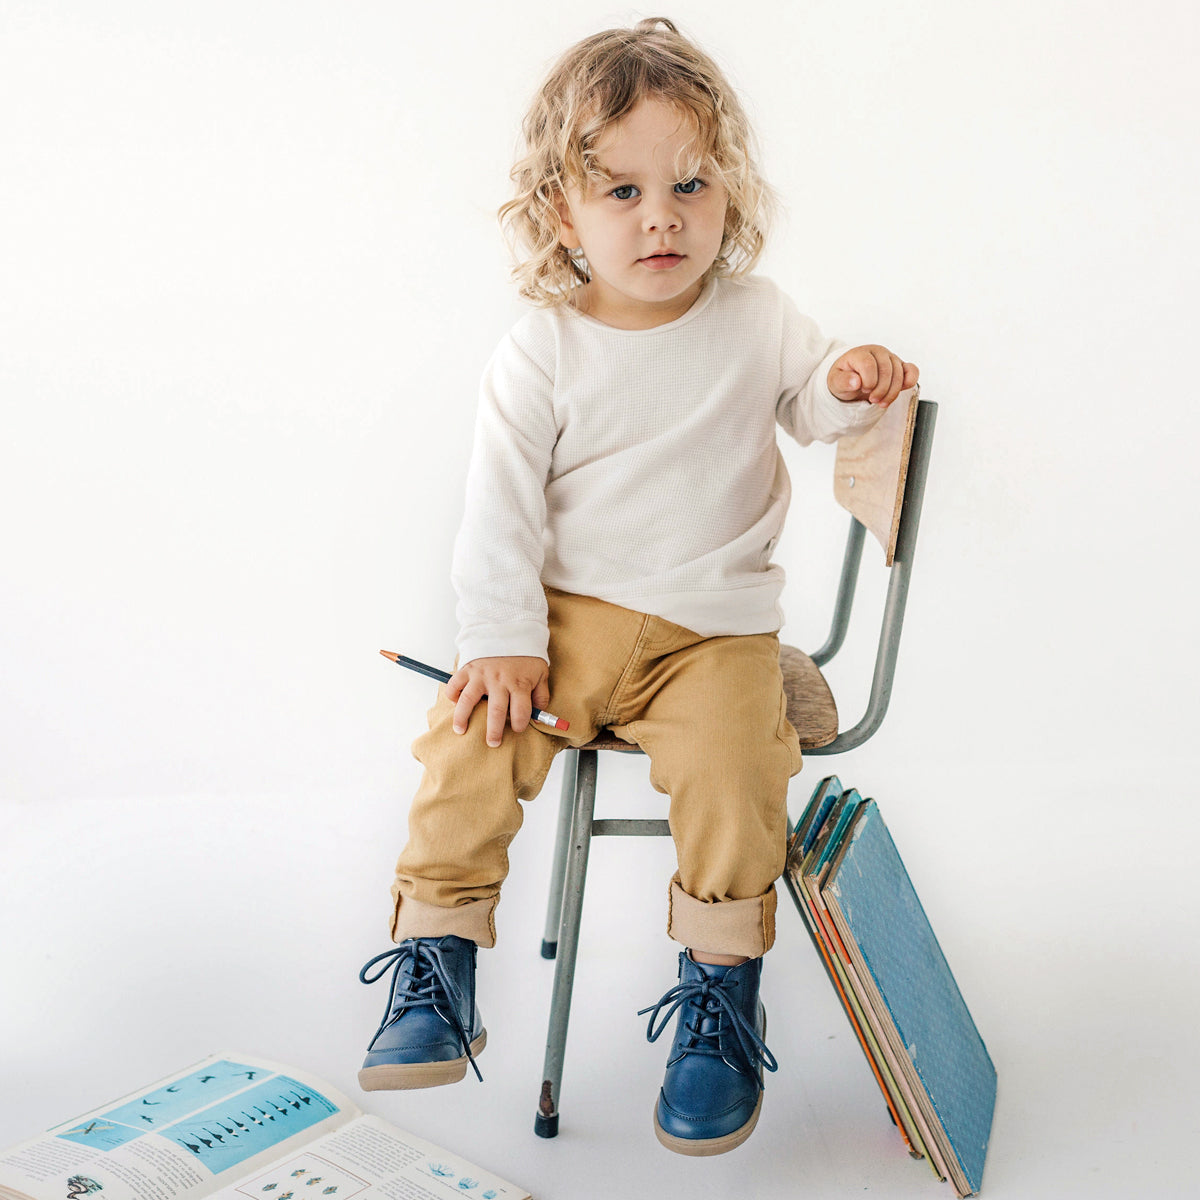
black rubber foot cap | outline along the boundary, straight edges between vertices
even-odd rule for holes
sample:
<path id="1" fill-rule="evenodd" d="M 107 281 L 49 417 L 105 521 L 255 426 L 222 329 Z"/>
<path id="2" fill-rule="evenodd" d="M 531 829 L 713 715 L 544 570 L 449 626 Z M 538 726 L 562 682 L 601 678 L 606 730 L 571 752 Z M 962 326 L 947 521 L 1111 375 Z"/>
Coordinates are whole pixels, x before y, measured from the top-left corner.
<path id="1" fill-rule="evenodd" d="M 543 940 L 541 946 L 541 956 L 545 959 L 556 959 L 557 942 L 551 942 Z"/>
<path id="2" fill-rule="evenodd" d="M 544 1138 L 552 1138 L 557 1136 L 559 1118 L 557 1113 L 551 1117 L 547 1117 L 539 1112 L 535 1119 L 535 1132 L 537 1136 Z"/>

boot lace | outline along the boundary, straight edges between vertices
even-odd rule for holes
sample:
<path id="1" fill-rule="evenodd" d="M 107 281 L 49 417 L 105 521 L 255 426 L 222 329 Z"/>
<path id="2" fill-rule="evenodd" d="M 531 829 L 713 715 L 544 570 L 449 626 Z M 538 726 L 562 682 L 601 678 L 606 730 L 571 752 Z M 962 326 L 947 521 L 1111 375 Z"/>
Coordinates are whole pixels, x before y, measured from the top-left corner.
<path id="1" fill-rule="evenodd" d="M 680 1047 L 681 1053 L 727 1058 L 731 1049 L 753 1074 L 759 1065 L 774 1073 L 779 1064 L 760 1036 L 744 1016 L 720 980 L 706 979 L 677 984 L 666 992 L 657 1003 L 639 1011 L 638 1015 L 651 1014 L 647 1026 L 647 1041 L 653 1042 L 657 1040 L 676 1011 L 686 1004 L 689 1008 L 680 1016 L 689 1038 Z M 666 1012 L 659 1016 L 665 1006 Z"/>
<path id="2" fill-rule="evenodd" d="M 447 1017 L 477 1078 L 482 1082 L 482 1076 L 471 1050 L 469 1033 L 464 1027 L 458 1012 L 466 1007 L 466 999 L 450 977 L 439 946 L 423 939 L 415 939 L 382 952 L 367 962 L 359 972 L 359 980 L 366 985 L 375 983 L 391 969 L 392 988 L 384 1018 L 375 1036 L 401 1017 L 407 1009 L 418 1007 L 437 1007 L 439 1014 Z M 411 976 L 402 980 L 399 973 L 410 959 L 415 960 Z M 372 975 L 367 973 L 377 964 L 382 964 Z"/>

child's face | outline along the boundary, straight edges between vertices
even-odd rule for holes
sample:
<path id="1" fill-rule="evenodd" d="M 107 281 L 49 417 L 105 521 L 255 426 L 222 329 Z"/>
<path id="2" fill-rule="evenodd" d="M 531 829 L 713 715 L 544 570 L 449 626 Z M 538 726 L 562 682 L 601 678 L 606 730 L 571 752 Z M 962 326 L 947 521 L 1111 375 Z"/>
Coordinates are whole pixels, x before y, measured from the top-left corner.
<path id="1" fill-rule="evenodd" d="M 646 98 L 600 137 L 596 154 L 612 179 L 589 182 L 586 192 L 572 184 L 558 210 L 562 219 L 561 243 L 572 250 L 581 246 L 592 275 L 584 296 L 587 314 L 619 328 L 650 328 L 683 315 L 699 295 L 706 274 L 718 254 L 723 240 L 728 193 L 715 176 L 677 183 L 675 164 L 689 139 L 689 129 L 679 110 L 667 102 Z"/>

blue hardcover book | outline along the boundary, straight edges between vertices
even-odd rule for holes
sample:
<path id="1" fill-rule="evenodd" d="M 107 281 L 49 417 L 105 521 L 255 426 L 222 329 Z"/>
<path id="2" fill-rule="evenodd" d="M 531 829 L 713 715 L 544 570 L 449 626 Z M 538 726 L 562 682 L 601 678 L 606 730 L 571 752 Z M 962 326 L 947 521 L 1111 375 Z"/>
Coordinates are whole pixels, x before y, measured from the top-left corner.
<path id="1" fill-rule="evenodd" d="M 805 810 L 789 838 L 789 859 L 799 863 L 813 846 L 835 802 L 842 796 L 844 789 L 837 775 L 825 777 L 817 786 Z"/>
<path id="2" fill-rule="evenodd" d="M 978 1192 L 981 1183 L 996 1094 L 996 1071 L 874 800 L 860 805 L 834 853 L 821 894 L 841 938 L 848 963 L 861 989 L 860 1000 L 873 1018 L 878 1034 L 888 1039 L 960 1197 Z"/>

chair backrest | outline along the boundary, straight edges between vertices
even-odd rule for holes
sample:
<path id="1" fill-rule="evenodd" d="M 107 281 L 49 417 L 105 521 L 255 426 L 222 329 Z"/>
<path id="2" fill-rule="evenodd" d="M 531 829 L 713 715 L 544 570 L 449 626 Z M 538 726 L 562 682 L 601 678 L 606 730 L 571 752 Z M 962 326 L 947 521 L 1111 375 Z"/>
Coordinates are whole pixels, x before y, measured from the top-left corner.
<path id="1" fill-rule="evenodd" d="M 839 504 L 872 533 L 884 548 L 886 566 L 892 566 L 898 538 L 910 452 L 919 403 L 919 388 L 915 387 L 897 398 L 884 415 L 869 431 L 856 437 L 844 438 L 838 443 L 834 472 L 834 495 Z"/>
<path id="2" fill-rule="evenodd" d="M 819 667 L 831 660 L 842 645 L 848 628 L 866 529 L 870 529 L 883 548 L 890 575 L 870 698 L 863 719 L 826 745 L 805 751 L 810 754 L 837 754 L 861 744 L 879 728 L 890 699 L 938 406 L 920 399 L 917 387 L 900 395 L 883 418 L 865 434 L 839 441 L 834 473 L 835 499 L 852 514 L 830 634 L 824 645 L 810 656 Z"/>

